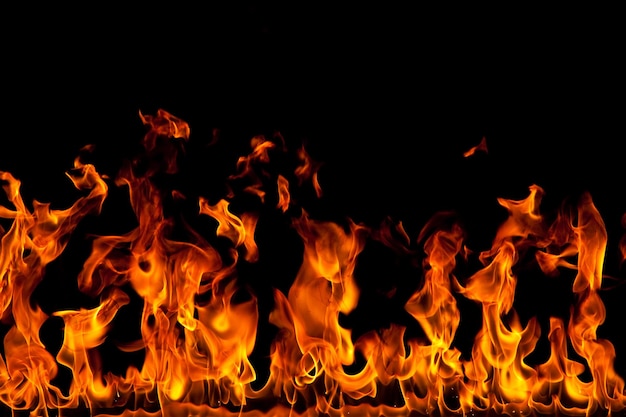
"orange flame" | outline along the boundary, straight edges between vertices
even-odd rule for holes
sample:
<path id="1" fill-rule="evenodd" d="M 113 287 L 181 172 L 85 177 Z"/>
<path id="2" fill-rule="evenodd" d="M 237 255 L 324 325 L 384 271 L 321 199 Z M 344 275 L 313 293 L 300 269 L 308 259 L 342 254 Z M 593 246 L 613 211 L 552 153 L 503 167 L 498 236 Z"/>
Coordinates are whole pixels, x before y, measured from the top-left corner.
<path id="1" fill-rule="evenodd" d="M 250 182 L 243 190 L 259 197 L 263 203 L 265 199 L 265 191 L 262 189 L 263 183 L 261 176 L 267 175 L 261 166 L 270 162 L 269 150 L 275 148 L 275 144 L 267 139 L 263 136 L 255 136 L 250 143 L 253 150 L 249 155 L 240 157 L 237 163 L 238 173 L 230 176 L 230 180 L 242 179 L 246 179 Z M 260 165 L 260 174 L 255 168 Z"/>
<path id="2" fill-rule="evenodd" d="M 4 321 L 10 323 L 11 327 L 5 336 L 4 357 L 0 357 L 0 379 L 2 386 L 0 397 L 4 403 L 16 410 L 42 410 L 46 408 L 75 404 L 72 398 L 68 398 L 51 382 L 57 374 L 58 366 L 53 357 L 41 340 L 39 334 L 42 326 L 48 317 L 39 307 L 30 303 L 31 296 L 44 277 L 46 266 L 62 253 L 77 223 L 88 214 L 98 214 L 107 192 L 107 186 L 91 164 L 82 164 L 77 158 L 74 170 L 67 174 L 78 189 L 89 190 L 89 194 L 78 199 L 71 208 L 63 210 L 50 209 L 50 204 L 34 201 L 32 213 L 26 206 L 20 194 L 20 182 L 7 172 L 0 172 L 0 179 L 9 202 L 14 206 L 14 211 L 0 205 L 0 217 L 14 219 L 10 229 L 3 233 L 1 242 L 0 273 L 2 284 L 0 295 L 1 314 Z"/>
<path id="3" fill-rule="evenodd" d="M 302 165 L 298 166 L 295 171 L 295 175 L 297 176 L 300 185 L 307 180 L 311 179 L 317 197 L 321 197 L 322 193 L 322 189 L 319 183 L 318 178 L 318 171 L 322 165 L 317 162 L 313 160 L 303 146 L 298 150 L 298 157 L 302 163 Z"/>
<path id="4" fill-rule="evenodd" d="M 277 208 L 280 208 L 283 213 L 287 211 L 290 205 L 290 201 L 291 199 L 289 191 L 289 183 L 287 179 L 283 176 L 279 174 L 277 181 L 279 200 L 277 204 Z"/>
<path id="5" fill-rule="evenodd" d="M 305 212 L 293 223 L 305 243 L 304 261 L 286 299 L 282 293 L 275 291 L 276 308 L 269 319 L 282 330 L 273 346 L 271 383 L 276 383 L 275 394 L 284 395 L 289 403 L 294 404 L 300 395 L 320 412 L 328 412 L 334 402 L 344 403 L 343 394 L 355 399 L 375 394 L 374 371 L 370 366 L 355 375 L 345 373 L 343 366 L 354 363 L 355 353 L 350 331 L 339 324 L 339 313 L 349 313 L 357 306 L 358 290 L 353 278 L 353 274 L 357 255 L 362 251 L 367 228 L 350 222 L 347 232 L 336 224 L 310 220 Z M 323 394 L 310 392 L 315 381 L 323 381 Z M 265 389 L 271 390 L 269 383 Z"/>
<path id="6" fill-rule="evenodd" d="M 289 416 L 524 415 L 613 416 L 626 410 L 625 383 L 614 367 L 616 352 L 612 342 L 597 336 L 607 311 L 600 296 L 608 237 L 605 225 L 589 194 L 583 194 L 574 210 L 563 209 L 551 224 L 539 208 L 545 190 L 533 184 L 523 200 L 497 199 L 509 215 L 496 232 L 490 248 L 475 252 L 466 247 L 466 232 L 450 213 L 436 213 L 414 240 L 401 223 L 388 219 L 377 228 L 347 219 L 342 223 L 317 218 L 291 198 L 291 192 L 311 180 L 316 199 L 322 195 L 317 175 L 322 165 L 313 161 L 302 146 L 296 153 L 297 161 L 285 172 L 270 167 L 272 150 L 287 151 L 287 141 L 277 133 L 278 144 L 258 135 L 251 140 L 251 154 L 240 158 L 229 180 L 241 182 L 243 193 L 252 193 L 257 204 L 276 196 L 270 211 L 283 219 L 302 245 L 293 281 L 283 288 L 271 286 L 271 300 L 264 299 L 258 289 L 275 281 L 262 272 L 248 282 L 240 275 L 252 272 L 267 252 L 257 235 L 266 229 L 264 208 L 247 209 L 235 189 L 212 205 L 206 197 L 197 196 L 196 214 L 212 228 L 196 228 L 174 209 L 192 199 L 158 179 L 176 173 L 184 142 L 191 138 L 188 123 L 160 109 L 155 116 L 139 115 L 147 129 L 143 152 L 121 169 L 113 183 L 127 191 L 134 222 L 122 235 L 96 235 L 76 277 L 77 289 L 92 302 L 45 313 L 34 293 L 47 276 L 47 265 L 61 257 L 84 217 L 102 213 L 108 193 L 107 177 L 99 175 L 94 167 L 78 158 L 68 176 L 82 195 L 68 209 L 52 209 L 51 204 L 34 201 L 30 209 L 21 198 L 20 181 L 4 171 L 0 177 L 9 207 L 0 205 L 0 218 L 11 226 L 0 229 L 0 310 L 5 333 L 0 358 L 0 401 L 11 411 L 47 416 L 53 410 L 88 409 L 91 415 L 158 416 Z M 414 290 L 405 294 L 396 288 L 385 293 L 386 300 L 397 301 L 407 319 L 355 333 L 349 319 L 369 307 L 362 298 L 368 293 L 358 267 L 374 242 L 410 264 Z M 524 321 L 515 304 L 527 269 L 553 280 L 567 279 L 564 270 L 572 273 L 570 317 L 549 317 L 545 330 L 537 316 Z M 481 318 L 471 346 L 465 350 L 458 342 L 464 318 L 463 302 L 475 305 Z M 142 360 L 116 373 L 106 369 L 106 346 L 122 356 L 140 353 Z M 261 332 L 264 316 L 275 331 L 268 343 L 268 369 L 261 369 L 254 358 L 265 337 Z M 40 336 L 45 325 L 55 318 L 63 323 L 62 344 L 56 349 Z M 138 331 L 131 340 L 113 338 L 116 326 L 134 316 Z M 532 356 L 544 336 L 550 352 L 543 363 Z M 487 150 L 485 137 L 464 155 Z M 279 238 L 270 232 L 269 246 L 280 246 Z M 389 268 L 378 280 L 392 279 L 395 270 Z M 59 382 L 63 373 L 70 376 L 65 385 Z M 624 238 L 619 249 L 626 258 Z"/>
<path id="7" fill-rule="evenodd" d="M 488 153 L 488 149 L 487 144 L 486 137 L 482 137 L 482 138 L 478 145 L 472 147 L 463 153 L 463 156 L 467 158 L 477 153 L 477 152 L 481 152 Z"/>

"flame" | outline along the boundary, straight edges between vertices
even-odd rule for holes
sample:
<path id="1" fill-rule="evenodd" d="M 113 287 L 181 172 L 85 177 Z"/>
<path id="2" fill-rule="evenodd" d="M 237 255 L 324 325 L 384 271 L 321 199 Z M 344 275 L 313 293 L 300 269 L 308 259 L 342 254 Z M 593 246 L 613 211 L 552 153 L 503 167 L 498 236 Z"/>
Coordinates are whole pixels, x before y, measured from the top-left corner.
<path id="1" fill-rule="evenodd" d="M 427 411 L 433 407 L 455 413 L 469 404 L 463 404 L 456 408 L 445 402 L 444 390 L 460 390 L 465 400 L 467 394 L 459 383 L 463 376 L 462 364 L 460 360 L 461 352 L 451 346 L 460 321 L 460 312 L 451 290 L 451 282 L 456 261 L 456 257 L 462 249 L 463 235 L 460 225 L 454 224 L 450 230 L 437 230 L 425 241 L 424 248 L 426 253 L 424 283 L 421 289 L 411 296 L 405 306 L 406 311 L 418 321 L 427 336 L 429 344 L 411 346 L 419 355 L 411 373 L 411 391 L 421 396 L 420 404 L 413 406 Z M 427 223 L 422 233 L 430 226 Z"/>
<path id="2" fill-rule="evenodd" d="M 597 329 L 605 320 L 606 310 L 598 292 L 601 288 L 604 258 L 608 238 L 604 223 L 589 194 L 583 194 L 578 209 L 577 223 L 573 228 L 575 243 L 579 247 L 578 268 L 573 285 L 573 291 L 576 298 L 576 303 L 572 308 L 568 331 L 574 350 L 586 360 L 593 376 L 592 395 L 597 402 L 588 401 L 587 409 L 594 410 L 596 406 L 606 409 L 623 408 L 624 396 L 624 380 L 616 374 L 613 368 L 615 353 L 613 345 L 609 341 L 597 338 Z"/>
<path id="3" fill-rule="evenodd" d="M 298 157 L 302 163 L 301 165 L 296 168 L 295 173 L 301 186 L 304 181 L 311 180 L 316 194 L 318 198 L 322 196 L 322 189 L 318 180 L 318 171 L 321 166 L 321 164 L 313 160 L 303 146 L 298 151 Z"/>
<path id="4" fill-rule="evenodd" d="M 463 153 L 463 156 L 466 158 L 471 156 L 477 153 L 477 152 L 481 152 L 488 153 L 488 149 L 487 144 L 486 137 L 482 137 L 482 138 L 478 145 L 476 145 L 472 147 Z"/>
<path id="5" fill-rule="evenodd" d="M 0 176 L 7 199 L 15 209 L 0 207 L 0 217 L 14 219 L 11 228 L 3 233 L 1 242 L 0 271 L 2 278 L 2 289 L 0 293 L 1 316 L 11 326 L 4 339 L 4 355 L 0 360 L 0 379 L 2 386 L 0 398 L 14 410 L 42 410 L 49 406 L 56 407 L 76 403 L 72 398 L 68 398 L 52 382 L 58 372 L 58 365 L 40 338 L 39 333 L 48 316 L 39 306 L 30 304 L 30 299 L 37 286 L 44 278 L 46 265 L 60 256 L 67 244 L 70 236 L 79 221 L 88 214 L 98 214 L 107 193 L 107 186 L 93 166 L 75 159 L 74 170 L 67 174 L 78 189 L 89 191 L 88 195 L 78 199 L 72 207 L 63 210 L 51 209 L 50 204 L 34 201 L 32 212 L 25 204 L 20 193 L 20 182 L 7 172 L 0 172 Z"/>
<path id="6" fill-rule="evenodd" d="M 115 383 L 106 383 L 107 376 L 103 375 L 96 362 L 93 355 L 97 353 L 96 348 L 103 343 L 110 325 L 118 310 L 129 302 L 129 298 L 127 294 L 115 288 L 107 296 L 102 298 L 100 305 L 93 309 L 82 309 L 78 311 L 59 311 L 54 314 L 63 318 L 65 324 L 63 345 L 56 356 L 58 363 L 66 366 L 75 371 L 69 395 L 75 407 L 78 400 L 82 400 L 91 407 L 93 400 L 100 402 L 111 401 L 115 396 L 116 390 Z"/>
<path id="7" fill-rule="evenodd" d="M 243 190 L 257 196 L 264 203 L 266 193 L 263 189 L 263 182 L 261 177 L 268 174 L 263 169 L 263 165 L 270 162 L 270 156 L 269 151 L 276 147 L 275 143 L 266 139 L 263 135 L 252 137 L 250 144 L 252 151 L 249 155 L 240 157 L 237 163 L 238 173 L 230 176 L 229 180 L 246 179 L 249 183 Z"/>
<path id="8" fill-rule="evenodd" d="M 188 123 L 161 109 L 153 116 L 138 113 L 146 128 L 142 152 L 121 168 L 112 181 L 78 157 L 67 176 L 83 195 L 63 210 L 35 200 L 30 208 L 22 199 L 20 181 L 7 172 L 0 173 L 7 206 L 0 205 L 0 217 L 8 227 L 0 226 L 0 309 L 5 333 L 0 358 L 0 400 L 10 411 L 52 416 L 63 410 L 86 409 L 93 415 L 153 416 L 222 415 L 258 416 L 553 415 L 584 416 L 615 415 L 626 410 L 625 382 L 615 369 L 616 349 L 610 341 L 597 336 L 607 314 L 601 295 L 605 257 L 609 239 L 603 219 L 588 192 L 573 207 L 565 205 L 553 220 L 539 209 L 545 190 L 534 183 L 523 200 L 499 198 L 496 202 L 509 214 L 496 231 L 490 247 L 481 251 L 469 249 L 461 222 L 450 212 L 434 214 L 414 240 L 401 223 L 388 217 L 380 226 L 364 225 L 346 217 L 342 222 L 317 217 L 293 199 L 308 181 L 313 197 L 324 203 L 318 172 L 323 166 L 312 160 L 303 146 L 296 149 L 294 165 L 271 163 L 289 158 L 287 142 L 281 135 L 252 137 L 250 153 L 237 160 L 227 195 L 215 200 L 182 192 L 162 177 L 175 178 L 191 132 Z M 79 267 L 75 286 L 85 297 L 85 304 L 45 312 L 34 295 L 42 282 L 56 278 L 47 274 L 48 264 L 62 257 L 83 218 L 103 213 L 110 183 L 127 192 L 134 222 L 121 234 L 89 236 L 90 251 Z M 368 308 L 360 262 L 371 256 L 370 244 L 390 251 L 397 262 L 406 261 L 414 288 L 409 294 L 396 287 L 382 291 L 383 299 L 399 304 L 407 319 L 355 332 L 349 320 Z M 567 280 L 572 273 L 570 316 L 523 319 L 516 309 L 519 283 L 531 272 L 552 280 Z M 281 218 L 301 245 L 293 278 L 287 286 L 271 286 L 269 301 L 261 289 L 274 282 L 258 265 L 265 259 L 267 222 L 270 217 Z M 458 341 L 467 303 L 476 306 L 480 319 L 470 347 L 465 349 Z M 122 357 L 139 354 L 142 358 L 116 373 L 106 368 L 110 349 Z M 62 322 L 62 341 L 56 349 L 41 336 L 44 326 L 56 319 Z M 117 326 L 135 319 L 137 333 L 127 340 L 115 336 Z M 257 362 L 267 328 L 273 328 L 264 370 Z M 533 356 L 542 340 L 550 349 L 544 362 Z M 191 219 L 176 211 L 192 201 L 196 217 Z M 487 150 L 485 138 L 463 156 Z M 271 231 L 268 246 L 281 247 L 279 235 Z M 395 272 L 391 267 L 375 279 L 385 283 Z M 624 238 L 618 248 L 626 259 Z M 82 151 L 96 152 L 91 145 Z"/>
<path id="9" fill-rule="evenodd" d="M 258 258 L 258 249 L 254 237 L 254 230 L 259 217 L 248 213 L 243 214 L 241 219 L 229 211 L 229 203 L 225 200 L 221 200 L 215 205 L 211 206 L 204 198 L 200 198 L 200 213 L 208 215 L 212 217 L 219 223 L 216 232 L 217 236 L 224 236 L 230 239 L 236 247 L 244 246 L 246 250 L 245 260 L 253 262 Z"/>
<path id="10" fill-rule="evenodd" d="M 622 265 L 626 260 L 626 235 L 623 235 L 619 242 L 619 249 L 622 255 Z M 625 229 L 626 227 L 626 212 L 622 217 L 622 225 Z"/>
<path id="11" fill-rule="evenodd" d="M 287 211 L 290 205 L 291 197 L 289 191 L 289 183 L 287 179 L 282 175 L 278 175 L 277 182 L 277 186 L 278 190 L 279 200 L 277 204 L 277 208 L 280 208 L 283 213 Z"/>
<path id="12" fill-rule="evenodd" d="M 294 220 L 294 226 L 305 243 L 304 261 L 286 298 L 279 290 L 274 292 L 276 308 L 270 314 L 270 321 L 281 330 L 273 345 L 271 377 L 264 389 L 284 396 L 289 403 L 295 404 L 299 394 L 307 401 L 311 401 L 310 396 L 314 397 L 317 410 L 328 410 L 331 402 L 343 402 L 342 393 L 356 399 L 375 393 L 373 370 L 368 368 L 354 375 L 346 374 L 342 366 L 354 363 L 355 350 L 350 331 L 339 324 L 339 313 L 348 313 L 356 307 L 359 291 L 354 281 L 353 275 L 357 255 L 362 251 L 367 228 L 350 222 L 346 231 L 334 223 L 314 221 L 304 211 L 299 219 Z M 323 380 L 324 394 L 315 394 L 309 391 L 316 380 Z"/>

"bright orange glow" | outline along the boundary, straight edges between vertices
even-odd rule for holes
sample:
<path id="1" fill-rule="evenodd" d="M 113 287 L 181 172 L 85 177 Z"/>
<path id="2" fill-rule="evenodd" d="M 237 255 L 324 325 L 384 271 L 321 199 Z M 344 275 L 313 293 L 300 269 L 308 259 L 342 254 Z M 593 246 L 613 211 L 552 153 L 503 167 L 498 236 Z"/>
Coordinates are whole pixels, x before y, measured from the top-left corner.
<path id="1" fill-rule="evenodd" d="M 325 201 L 317 176 L 321 166 L 300 146 L 288 164 L 289 148 L 282 135 L 252 137 L 250 153 L 234 162 L 235 173 L 227 177 L 228 192 L 220 198 L 192 197 L 162 180 L 176 175 L 192 130 L 186 122 L 160 109 L 155 116 L 140 114 L 147 131 L 143 139 L 143 152 L 123 166 L 112 181 L 78 157 L 67 175 L 80 196 L 65 210 L 35 199 L 30 206 L 23 201 L 20 180 L 8 172 L 0 172 L 6 203 L 0 207 L 0 316 L 4 331 L 0 360 L 0 407 L 36 416 L 83 410 L 95 416 L 297 416 L 518 415 L 617 416 L 626 411 L 625 382 L 615 369 L 616 348 L 598 332 L 608 313 L 601 296 L 609 237 L 602 217 L 588 192 L 552 217 L 540 210 L 544 189 L 532 183 L 524 200 L 496 199 L 508 215 L 498 228 L 488 248 L 469 248 L 465 229 L 452 212 L 435 213 L 414 238 L 401 223 L 390 218 L 375 227 L 346 218 L 339 222 L 316 216 L 296 199 L 308 191 L 316 201 Z M 122 232 L 80 238 L 79 245 L 90 245 L 77 270 L 75 290 L 85 297 L 66 308 L 44 308 L 36 294 L 42 283 L 59 278 L 47 275 L 50 264 L 62 258 L 85 217 L 102 215 L 111 185 L 127 193 L 131 224 Z M 529 276 L 561 282 L 571 277 L 569 314 L 525 318 L 518 307 L 520 287 Z M 368 278 L 385 284 L 397 270 L 386 264 L 371 277 L 358 266 L 373 264 L 372 246 L 389 252 L 411 283 L 411 291 L 380 285 L 375 295 L 368 291 Z M 295 267 L 288 283 L 260 271 L 268 252 L 293 245 L 299 254 L 282 253 L 278 261 Z M 476 326 L 468 347 L 459 342 L 466 317 L 463 305 L 475 306 Z M 52 322 L 63 328 L 56 346 L 41 335 Z M 139 358 L 112 372 L 108 354 Z M 365 309 L 366 317 L 385 318 L 392 312 L 390 320 L 352 326 Z M 396 312 L 391 304 L 368 304 L 367 298 L 403 301 Z M 117 329 L 135 325 L 136 333 L 120 339 Z M 488 150 L 485 138 L 463 156 Z M 191 201 L 194 217 L 176 211 Z M 544 358 L 534 356 L 542 341 L 549 350 Z M 269 227 L 272 215 L 288 232 Z M 626 238 L 621 239 L 618 249 L 626 259 Z"/>

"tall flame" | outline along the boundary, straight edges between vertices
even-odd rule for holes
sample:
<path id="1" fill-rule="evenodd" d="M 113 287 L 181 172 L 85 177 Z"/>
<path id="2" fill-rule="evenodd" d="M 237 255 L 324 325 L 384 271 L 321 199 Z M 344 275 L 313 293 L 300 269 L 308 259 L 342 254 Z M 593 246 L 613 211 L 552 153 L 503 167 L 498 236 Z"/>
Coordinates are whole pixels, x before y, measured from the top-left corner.
<path id="1" fill-rule="evenodd" d="M 58 366 L 53 356 L 42 342 L 39 333 L 48 316 L 36 305 L 30 304 L 31 296 L 44 277 L 46 266 L 62 253 L 76 224 L 87 214 L 97 214 L 107 193 L 107 186 L 91 164 L 84 164 L 76 158 L 74 169 L 67 175 L 78 189 L 89 191 L 88 195 L 78 199 L 71 208 L 63 210 L 51 209 L 49 204 L 33 201 L 33 211 L 28 209 L 20 194 L 20 182 L 7 172 L 0 172 L 0 176 L 8 201 L 14 206 L 13 210 L 0 206 L 0 217 L 14 219 L 10 229 L 3 234 L 1 242 L 0 273 L 2 284 L 0 299 L 3 320 L 11 325 L 5 337 L 4 348 L 4 357 L 0 357 L 0 379 L 2 386 L 0 393 L 4 403 L 16 410 L 40 410 L 49 407 L 70 406 L 76 403 L 72 397 L 68 398 L 51 381 L 57 376 Z"/>

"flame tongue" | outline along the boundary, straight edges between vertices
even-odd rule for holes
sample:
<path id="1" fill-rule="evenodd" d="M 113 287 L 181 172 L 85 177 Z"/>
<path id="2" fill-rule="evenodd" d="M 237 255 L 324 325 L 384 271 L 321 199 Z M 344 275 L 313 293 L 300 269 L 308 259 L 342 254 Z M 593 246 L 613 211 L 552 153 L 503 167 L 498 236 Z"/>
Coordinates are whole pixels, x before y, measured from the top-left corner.
<path id="1" fill-rule="evenodd" d="M 302 146 L 296 150 L 291 171 L 270 168 L 275 156 L 286 159 L 291 155 L 282 135 L 252 137 L 250 153 L 238 159 L 227 195 L 214 201 L 199 195 L 193 206 L 204 229 L 196 229 L 175 208 L 192 199 L 173 187 L 178 165 L 191 131 L 186 122 L 160 109 L 155 116 L 139 114 L 148 131 L 143 139 L 144 152 L 121 169 L 114 183 L 126 190 L 136 221 L 125 234 L 96 236 L 76 280 L 78 289 L 94 301 L 94 305 L 51 312 L 64 323 L 62 343 L 56 352 L 39 337 L 48 317 L 32 295 L 46 277 L 46 267 L 61 256 L 83 217 L 100 214 L 109 189 L 93 166 L 78 159 L 68 177 L 84 195 L 65 210 L 52 209 L 50 204 L 34 201 L 31 210 L 20 197 L 20 181 L 3 171 L 0 177 L 9 207 L 0 206 L 0 217 L 11 226 L 0 230 L 0 309 L 6 329 L 0 361 L 0 401 L 11 409 L 45 416 L 50 410 L 87 408 L 96 415 L 156 416 L 219 415 L 265 416 L 430 415 L 553 415 L 590 416 L 604 412 L 610 416 L 626 410 L 625 382 L 614 369 L 615 347 L 597 334 L 607 315 L 600 295 L 608 236 L 602 219 L 589 194 L 584 194 L 575 210 L 563 210 L 551 225 L 539 209 L 544 190 L 533 184 L 524 200 L 497 200 L 509 215 L 497 231 L 490 248 L 475 255 L 464 245 L 465 233 L 458 221 L 443 212 L 434 216 L 414 241 L 399 222 L 387 221 L 377 228 L 347 219 L 344 223 L 322 220 L 297 205 L 305 188 L 324 203 L 318 172 L 321 167 Z M 373 240 L 410 265 L 415 291 L 403 295 L 395 287 L 381 295 L 398 304 L 407 320 L 380 328 L 369 328 L 357 336 L 343 319 L 359 316 L 365 306 L 359 261 L 372 254 L 365 250 Z M 302 244 L 301 262 L 288 288 L 272 288 L 273 300 L 260 298 L 257 289 L 272 280 L 262 272 L 246 281 L 241 274 L 259 271 L 265 252 L 255 236 L 269 215 L 282 218 Z M 572 304 L 569 317 L 549 317 L 545 329 L 535 316 L 524 322 L 516 310 L 519 287 L 528 268 L 557 281 L 565 268 L 575 274 L 571 288 Z M 460 301 L 474 303 L 482 316 L 471 347 L 463 351 L 457 341 L 464 317 Z M 259 331 L 263 310 L 276 333 L 269 342 L 269 369 L 261 370 L 253 358 L 263 336 Z M 140 353 L 143 359 L 117 374 L 107 370 L 104 344 L 121 355 Z M 137 310 L 138 331 L 134 340 L 108 340 L 132 308 Z M 542 337 L 550 348 L 544 363 L 532 357 Z M 463 156 L 487 151 L 485 138 Z M 60 371 L 71 374 L 66 387 L 57 384 Z M 373 280 L 389 280 L 395 272 L 391 267 Z M 473 260 L 480 267 L 467 273 Z"/>
<path id="2" fill-rule="evenodd" d="M 603 303 L 598 293 L 602 283 L 604 257 L 607 241 L 607 235 L 603 221 L 589 194 L 584 194 L 578 207 L 578 224 L 574 227 L 575 245 L 579 247 L 578 270 L 573 286 L 573 290 L 576 297 L 576 304 L 572 309 L 568 331 L 573 346 L 577 353 L 586 360 L 593 377 L 591 397 L 597 401 L 589 401 L 588 409 L 592 410 L 597 406 L 605 409 L 624 408 L 624 380 L 616 374 L 613 368 L 615 353 L 613 345 L 609 341 L 597 338 L 597 329 L 605 320 L 606 311 Z"/>
<path id="3" fill-rule="evenodd" d="M 38 306 L 29 303 L 33 292 L 44 277 L 46 266 L 62 253 L 77 223 L 87 214 L 99 212 L 107 191 L 107 186 L 91 164 L 82 164 L 78 158 L 75 162 L 75 172 L 68 174 L 77 188 L 91 191 L 88 195 L 77 200 L 71 208 L 64 210 L 52 210 L 49 205 L 35 201 L 32 213 L 25 205 L 20 194 L 20 182 L 7 172 L 0 172 L 0 179 L 8 199 L 15 209 L 0 208 L 0 217 L 14 219 L 11 228 L 1 237 L 0 275 L 3 279 L 0 294 L 1 315 L 4 321 L 12 324 L 5 337 L 5 346 L 4 358 L 0 358 L 0 380 L 3 384 L 0 391 L 5 402 L 15 409 L 40 410 L 50 407 L 69 406 L 76 404 L 73 397 L 68 398 L 51 382 L 56 376 L 58 368 L 53 356 L 45 347 L 38 334 L 48 317 Z"/>

